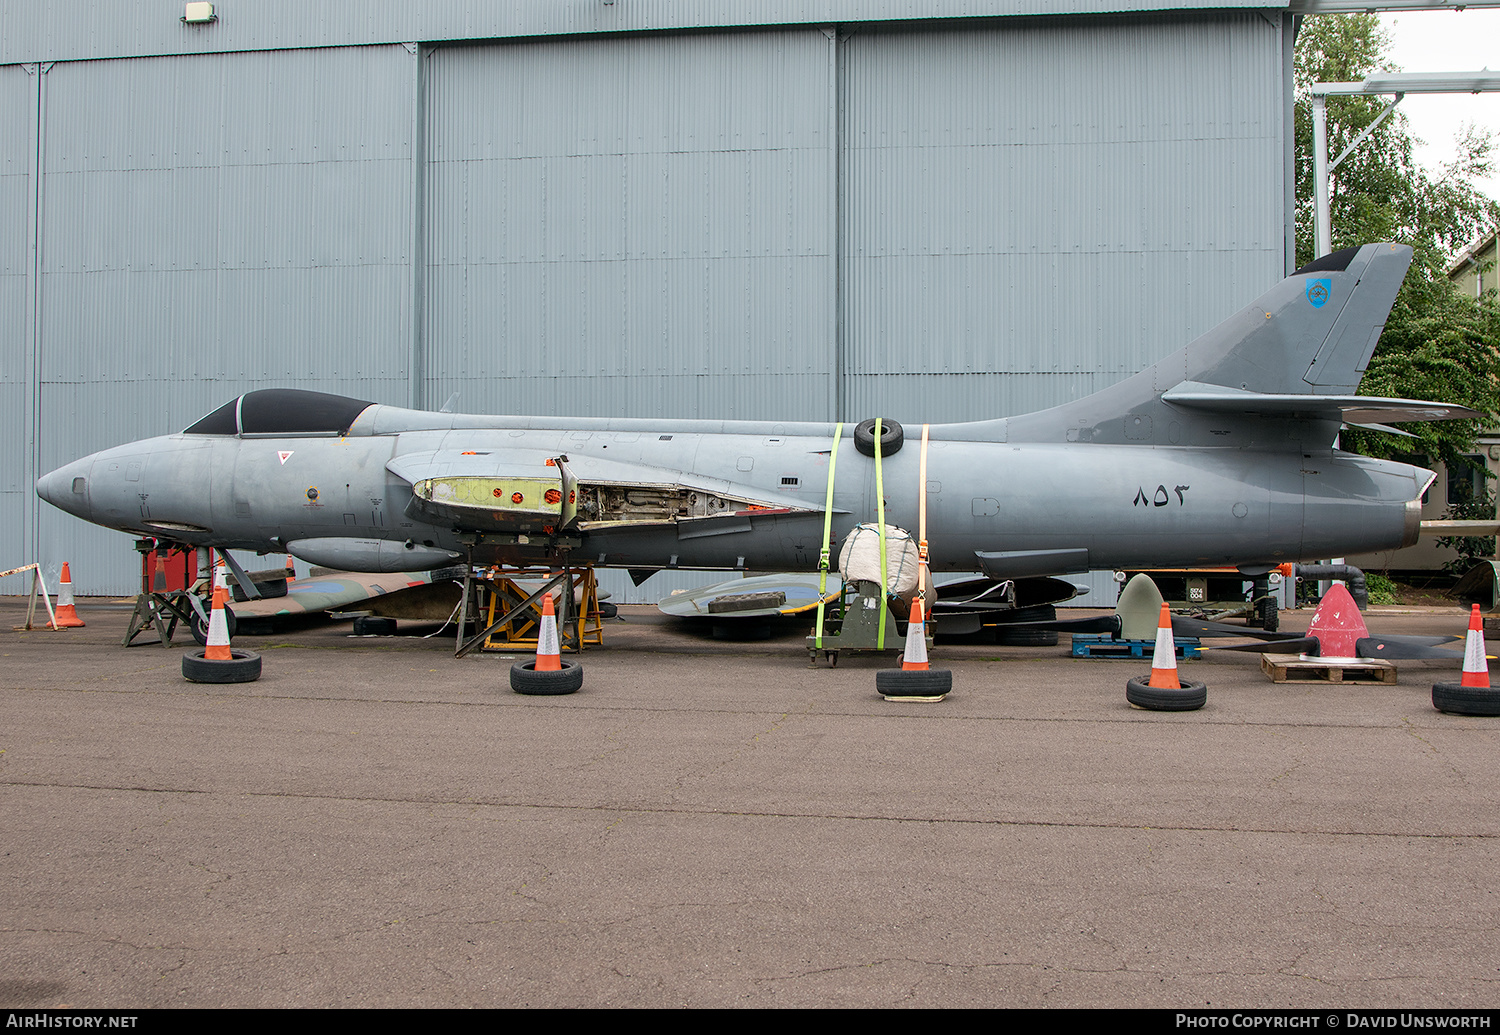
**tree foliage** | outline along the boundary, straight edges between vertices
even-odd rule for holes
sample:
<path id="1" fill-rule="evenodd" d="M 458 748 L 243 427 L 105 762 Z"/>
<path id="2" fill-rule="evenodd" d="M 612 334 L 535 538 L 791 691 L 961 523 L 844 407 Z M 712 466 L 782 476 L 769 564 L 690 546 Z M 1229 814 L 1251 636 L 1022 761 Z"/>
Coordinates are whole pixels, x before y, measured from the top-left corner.
<path id="1" fill-rule="evenodd" d="M 1458 291 L 1446 274 L 1448 263 L 1465 246 L 1500 223 L 1500 207 L 1473 185 L 1490 170 L 1493 142 L 1489 134 L 1471 128 L 1459 141 L 1459 156 L 1434 177 L 1415 162 L 1409 126 L 1399 106 L 1329 175 L 1333 250 L 1374 241 L 1398 241 L 1414 247 L 1414 258 L 1360 390 L 1362 394 L 1427 399 L 1464 404 L 1488 415 L 1487 421 L 1451 421 L 1405 426 L 1419 441 L 1355 429 L 1344 434 L 1343 447 L 1375 455 L 1417 451 L 1454 464 L 1483 427 L 1500 424 L 1500 308 L 1492 294 L 1477 300 Z M 1398 71 L 1387 58 L 1388 38 L 1374 14 L 1307 16 L 1298 34 L 1294 71 L 1296 90 L 1297 257 L 1299 265 L 1314 259 L 1314 168 L 1310 84 L 1317 82 L 1358 82 L 1380 71 Z M 1327 99 L 1329 160 L 1335 159 L 1382 111 L 1388 99 L 1374 96 L 1334 96 Z"/>

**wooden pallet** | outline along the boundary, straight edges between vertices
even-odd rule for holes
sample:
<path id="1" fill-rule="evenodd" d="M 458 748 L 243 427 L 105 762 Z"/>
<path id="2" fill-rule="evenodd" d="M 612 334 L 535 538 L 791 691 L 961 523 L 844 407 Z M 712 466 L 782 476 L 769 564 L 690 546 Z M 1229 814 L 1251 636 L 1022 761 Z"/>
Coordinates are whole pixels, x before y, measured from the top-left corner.
<path id="1" fill-rule="evenodd" d="M 1386 661 L 1361 659 L 1357 660 L 1325 659 L 1286 660 L 1279 656 L 1263 654 L 1261 658 L 1261 668 L 1275 683 L 1312 682 L 1370 684 L 1394 684 L 1398 681 L 1396 665 Z"/>
<path id="2" fill-rule="evenodd" d="M 1155 640 L 1117 640 L 1106 634 L 1073 634 L 1071 656 L 1095 659 L 1152 659 L 1155 647 Z M 1201 657 L 1200 639 L 1183 637 L 1174 639 L 1175 654 L 1178 659 L 1189 660 Z"/>

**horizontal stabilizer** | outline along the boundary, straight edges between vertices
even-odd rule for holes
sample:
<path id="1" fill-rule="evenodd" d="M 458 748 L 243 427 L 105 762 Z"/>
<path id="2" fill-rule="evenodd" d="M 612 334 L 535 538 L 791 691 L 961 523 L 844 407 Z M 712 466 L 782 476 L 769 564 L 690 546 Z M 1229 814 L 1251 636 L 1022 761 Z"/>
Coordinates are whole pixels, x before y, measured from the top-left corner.
<path id="1" fill-rule="evenodd" d="M 1277 394 L 1261 393 L 1192 381 L 1183 381 L 1161 395 L 1164 402 L 1191 409 L 1251 415 L 1284 416 L 1303 414 L 1355 424 L 1389 421 L 1430 421 L 1454 419 L 1484 419 L 1484 414 L 1467 407 L 1430 401 L 1350 395 Z"/>
<path id="2" fill-rule="evenodd" d="M 1388 425 L 1375 423 L 1345 423 L 1347 427 L 1379 432 L 1414 439 L 1419 437 L 1413 434 Z"/>

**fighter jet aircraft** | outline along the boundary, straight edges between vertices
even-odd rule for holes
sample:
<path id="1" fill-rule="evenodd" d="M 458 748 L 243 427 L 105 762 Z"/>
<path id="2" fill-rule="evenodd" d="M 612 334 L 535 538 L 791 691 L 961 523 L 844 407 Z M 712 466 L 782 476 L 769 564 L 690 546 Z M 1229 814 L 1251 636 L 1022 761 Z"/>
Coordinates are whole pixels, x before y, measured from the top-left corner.
<path id="1" fill-rule="evenodd" d="M 699 420 L 476 416 L 420 411 L 307 391 L 276 388 L 243 394 L 180 432 L 104 450 L 47 474 L 36 485 L 43 499 L 76 516 L 122 531 L 223 548 L 289 552 L 312 564 L 358 571 L 420 571 L 455 563 L 555 563 L 561 558 L 644 573 L 667 568 L 778 571 L 814 571 L 824 548 L 826 508 L 832 552 L 854 524 L 874 518 L 882 485 L 887 523 L 917 531 L 924 515 L 933 571 L 978 571 L 999 580 L 1140 567 L 1234 565 L 1251 575 L 1288 560 L 1395 549 L 1415 542 L 1430 471 L 1335 449 L 1341 423 L 1480 417 L 1462 406 L 1354 395 L 1412 255 L 1404 245 L 1374 244 L 1331 254 L 1297 271 L 1222 324 L 1133 377 L 1086 398 L 1022 416 L 908 429 L 888 420 L 858 425 Z"/>

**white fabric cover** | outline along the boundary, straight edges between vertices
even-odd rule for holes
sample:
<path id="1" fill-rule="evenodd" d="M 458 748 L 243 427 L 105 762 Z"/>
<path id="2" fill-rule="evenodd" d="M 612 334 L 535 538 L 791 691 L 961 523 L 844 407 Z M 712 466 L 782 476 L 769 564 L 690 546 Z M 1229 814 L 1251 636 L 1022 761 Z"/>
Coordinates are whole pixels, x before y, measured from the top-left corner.
<path id="1" fill-rule="evenodd" d="M 845 540 L 840 553 L 838 568 L 846 580 L 859 580 L 884 584 L 888 595 L 906 598 L 916 590 L 918 583 L 919 553 L 917 545 L 907 531 L 895 526 L 886 525 L 887 549 L 887 578 L 882 580 L 880 570 L 879 526 L 874 523 L 858 524 Z"/>

